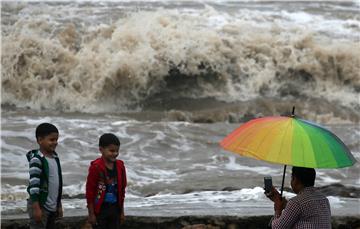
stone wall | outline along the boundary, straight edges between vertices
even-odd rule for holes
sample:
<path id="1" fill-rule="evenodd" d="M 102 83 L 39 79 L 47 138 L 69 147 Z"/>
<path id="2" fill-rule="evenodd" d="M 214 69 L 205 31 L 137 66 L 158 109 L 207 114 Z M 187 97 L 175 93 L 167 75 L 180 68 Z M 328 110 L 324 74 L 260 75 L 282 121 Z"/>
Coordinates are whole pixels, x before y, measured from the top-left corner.
<path id="1" fill-rule="evenodd" d="M 249 229 L 264 229 L 272 216 L 258 216 L 248 217 L 226 216 L 193 216 L 171 217 L 151 217 L 127 216 L 125 225 L 122 227 L 125 229 L 154 229 L 152 228 L 161 229 L 238 229 L 242 228 Z M 344 217 L 336 216 L 338 217 L 332 217 L 332 229 L 360 229 L 360 216 Z M 79 217 L 66 217 L 60 220 L 57 224 L 59 229 L 89 229 L 92 227 L 86 223 L 86 217 L 81 216 Z M 1 229 L 23 229 L 28 228 L 28 219 L 13 219 L 11 220 L 1 220 Z"/>

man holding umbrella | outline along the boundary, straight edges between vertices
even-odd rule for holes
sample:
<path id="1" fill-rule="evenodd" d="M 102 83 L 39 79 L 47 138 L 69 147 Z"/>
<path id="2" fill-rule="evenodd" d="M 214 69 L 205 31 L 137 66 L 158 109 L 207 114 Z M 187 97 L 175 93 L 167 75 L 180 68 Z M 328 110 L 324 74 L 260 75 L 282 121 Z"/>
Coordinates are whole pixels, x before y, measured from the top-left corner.
<path id="1" fill-rule="evenodd" d="M 314 188 L 316 174 L 315 169 L 311 168 L 295 167 L 295 165 L 292 169 L 291 186 L 293 190 L 297 195 L 287 202 L 285 198 L 282 198 L 278 191 L 273 186 L 270 193 L 265 193 L 274 203 L 275 214 L 271 224 L 273 229 L 282 228 L 302 228 L 331 229 L 331 216 L 330 205 L 328 199 Z"/>
<path id="2" fill-rule="evenodd" d="M 317 192 L 314 187 L 315 175 L 315 170 L 312 168 L 342 168 L 354 165 L 356 161 L 349 148 L 342 142 L 340 138 L 327 129 L 315 123 L 301 119 L 295 116 L 295 107 L 293 107 L 292 116 L 274 116 L 258 118 L 249 121 L 245 123 L 225 137 L 220 144 L 224 149 L 244 156 L 273 163 L 284 165 L 283 176 L 280 194 L 272 187 L 270 194 L 275 206 L 275 216 L 272 224 L 273 228 L 331 228 L 330 219 L 331 214 L 328 200 L 322 195 Z M 282 198 L 286 169 L 287 165 L 293 165 L 291 184 L 292 188 L 297 195 L 288 202 Z"/>

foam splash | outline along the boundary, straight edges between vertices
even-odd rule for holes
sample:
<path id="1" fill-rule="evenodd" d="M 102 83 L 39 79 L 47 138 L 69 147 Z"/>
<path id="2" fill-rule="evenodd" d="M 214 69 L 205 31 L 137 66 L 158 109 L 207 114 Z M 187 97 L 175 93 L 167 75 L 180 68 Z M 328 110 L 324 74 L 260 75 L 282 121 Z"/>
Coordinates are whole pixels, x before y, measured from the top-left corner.
<path id="1" fill-rule="evenodd" d="M 3 32 L 2 49 L 2 84 L 3 88 L 2 103 L 39 110 L 44 109 L 67 111 L 91 112 L 137 110 L 157 95 L 173 98 L 214 98 L 224 102 L 245 101 L 260 97 L 280 97 L 290 100 L 294 98 L 321 99 L 359 110 L 358 98 L 360 85 L 360 69 L 359 62 L 360 42 L 351 35 L 358 32 L 360 22 L 355 18 L 350 20 L 332 19 L 303 12 L 270 12 L 254 10 L 240 9 L 233 15 L 210 6 L 190 10 L 182 9 L 153 9 L 127 13 L 121 12 L 117 18 L 110 18 L 103 15 L 112 12 L 110 7 L 103 12 L 95 7 L 91 10 L 98 10 L 100 23 L 93 20 L 91 14 L 86 14 L 81 5 L 62 5 L 59 11 L 59 17 L 67 15 L 69 11 L 79 11 L 84 18 L 77 17 L 78 23 L 68 18 L 64 20 L 47 14 L 53 9 L 51 5 L 30 3 L 19 7 L 18 11 L 12 9 L 5 20 L 13 21 L 13 25 L 6 27 Z M 342 29 L 341 38 L 336 33 L 334 27 Z M 307 22 L 313 20 L 310 28 Z M 6 4 L 15 8 L 11 3 Z"/>
<path id="2" fill-rule="evenodd" d="M 246 171 L 255 172 L 264 175 L 273 174 L 277 174 L 278 172 L 278 170 L 273 169 L 269 167 L 261 166 L 249 166 L 243 165 L 236 163 L 235 158 L 235 156 L 230 156 L 229 158 L 229 162 L 230 163 L 226 164 L 226 168 L 230 170 L 235 170 L 235 171 L 239 170 L 242 171 Z"/>

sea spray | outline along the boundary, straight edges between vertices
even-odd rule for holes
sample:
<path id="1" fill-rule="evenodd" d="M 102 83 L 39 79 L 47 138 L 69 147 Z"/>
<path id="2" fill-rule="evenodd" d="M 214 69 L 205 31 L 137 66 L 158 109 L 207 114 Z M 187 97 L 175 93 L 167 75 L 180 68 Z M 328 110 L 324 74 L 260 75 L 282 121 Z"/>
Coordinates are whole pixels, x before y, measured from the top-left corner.
<path id="1" fill-rule="evenodd" d="M 2 43 L 2 104 L 30 108 L 36 110 L 75 111 L 97 113 L 105 111 L 118 112 L 141 110 L 153 100 L 180 99 L 204 99 L 209 98 L 227 103 L 254 101 L 260 99 L 288 101 L 309 101 L 318 100 L 334 104 L 353 113 L 359 111 L 360 72 L 359 59 L 360 48 L 358 39 L 351 34 L 359 32 L 359 22 L 355 17 L 350 19 L 334 18 L 330 19 L 323 15 L 301 14 L 289 11 L 273 12 L 261 9 L 250 11 L 239 4 L 234 12 L 223 11 L 219 5 L 198 5 L 177 9 L 158 9 L 155 4 L 141 10 L 126 11 L 126 3 L 105 3 L 100 6 L 96 3 L 53 3 L 21 4 L 7 2 L 2 9 L 5 16 L 2 21 L 3 38 Z M 330 20 L 344 33 L 342 37 L 325 25 Z M 57 14 L 50 14 L 56 7 L 60 8 Z M 313 25 L 308 24 L 313 19 Z M 325 112 L 335 112 L 330 109 Z"/>

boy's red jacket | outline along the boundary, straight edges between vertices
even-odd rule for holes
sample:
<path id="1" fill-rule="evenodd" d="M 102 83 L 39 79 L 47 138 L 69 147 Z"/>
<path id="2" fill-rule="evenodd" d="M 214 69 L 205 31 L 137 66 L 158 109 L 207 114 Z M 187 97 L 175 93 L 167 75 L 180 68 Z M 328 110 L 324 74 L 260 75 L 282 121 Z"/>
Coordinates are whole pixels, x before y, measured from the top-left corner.
<path id="1" fill-rule="evenodd" d="M 86 189 L 86 196 L 88 208 L 92 205 L 94 206 L 94 211 L 96 215 L 100 213 L 101 206 L 104 200 L 106 191 L 106 187 L 105 180 L 107 173 L 106 167 L 103 158 L 99 158 L 91 162 L 87 178 Z M 122 210 L 124 206 L 125 188 L 127 184 L 125 167 L 122 160 L 116 160 L 117 177 L 118 191 L 118 200 L 119 206 Z"/>

